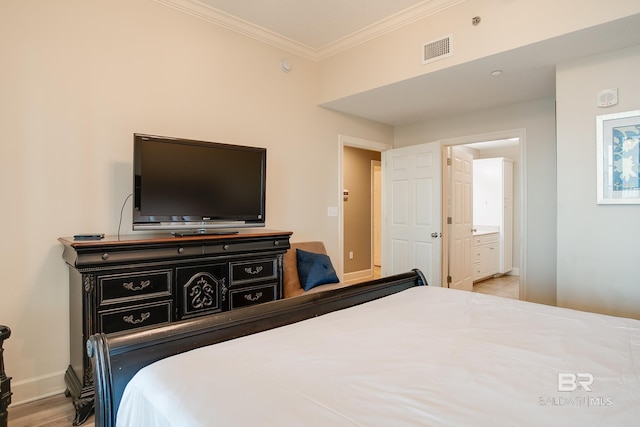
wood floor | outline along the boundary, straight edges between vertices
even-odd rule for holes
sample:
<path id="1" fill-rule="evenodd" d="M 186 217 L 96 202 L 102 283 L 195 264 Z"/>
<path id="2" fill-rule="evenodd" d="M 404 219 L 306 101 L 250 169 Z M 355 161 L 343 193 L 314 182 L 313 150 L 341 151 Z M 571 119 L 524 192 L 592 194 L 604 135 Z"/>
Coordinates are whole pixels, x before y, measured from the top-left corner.
<path id="1" fill-rule="evenodd" d="M 10 406 L 8 411 L 9 417 L 8 427 L 66 427 L 71 426 L 75 415 L 75 411 L 70 399 L 66 397 L 62 394 L 58 395 L 26 404 L 17 406 Z M 472 291 L 509 298 L 519 299 L 519 276 L 506 275 L 499 277 L 485 280 L 475 283 Z M 85 427 L 95 427 L 93 414 L 82 426 Z"/>
<path id="2" fill-rule="evenodd" d="M 504 275 L 502 276 L 488 279 L 474 283 L 473 287 L 473 291 L 476 292 L 514 299 L 519 299 L 519 276 L 511 275 Z"/>
<path id="3" fill-rule="evenodd" d="M 71 427 L 75 416 L 75 410 L 70 398 L 65 397 L 63 393 L 54 396 L 18 406 L 10 405 L 8 409 L 8 427 Z M 82 426 L 85 427 L 95 427 L 93 414 Z"/>

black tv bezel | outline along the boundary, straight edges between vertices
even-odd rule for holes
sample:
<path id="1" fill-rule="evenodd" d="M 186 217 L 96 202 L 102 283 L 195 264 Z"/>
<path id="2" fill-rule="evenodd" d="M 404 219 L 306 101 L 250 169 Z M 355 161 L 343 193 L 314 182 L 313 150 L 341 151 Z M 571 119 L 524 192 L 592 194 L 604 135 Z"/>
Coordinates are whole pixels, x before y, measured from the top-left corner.
<path id="1" fill-rule="evenodd" d="M 233 233 L 233 229 L 244 228 L 264 227 L 266 223 L 266 148 L 209 141 L 146 134 L 142 133 L 134 133 L 133 140 L 133 160 L 132 227 L 133 231 L 156 230 L 173 231 L 180 235 L 193 234 L 204 234 L 212 230 L 219 230 L 223 229 Z M 195 146 L 216 149 L 228 149 L 244 151 L 258 152 L 262 154 L 261 183 L 260 219 L 251 219 L 241 218 L 233 215 L 217 219 L 209 219 L 208 215 L 197 218 L 181 219 L 156 220 L 153 216 L 141 215 L 139 211 L 140 202 L 139 185 L 136 181 L 141 172 L 141 143 L 148 140 L 166 143 Z"/>

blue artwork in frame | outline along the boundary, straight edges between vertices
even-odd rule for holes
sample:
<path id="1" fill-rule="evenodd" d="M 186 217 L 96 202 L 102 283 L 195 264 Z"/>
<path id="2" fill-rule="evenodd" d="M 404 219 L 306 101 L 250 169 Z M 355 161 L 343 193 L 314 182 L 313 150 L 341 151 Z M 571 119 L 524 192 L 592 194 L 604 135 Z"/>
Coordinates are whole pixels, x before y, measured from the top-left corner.
<path id="1" fill-rule="evenodd" d="M 613 127 L 612 132 L 613 183 L 613 191 L 636 190 L 640 189 L 640 178 L 638 168 L 640 161 L 640 125 L 632 125 L 630 126 Z"/>
<path id="2" fill-rule="evenodd" d="M 597 204 L 640 204 L 640 111 L 633 111 L 596 116 L 597 136 Z"/>

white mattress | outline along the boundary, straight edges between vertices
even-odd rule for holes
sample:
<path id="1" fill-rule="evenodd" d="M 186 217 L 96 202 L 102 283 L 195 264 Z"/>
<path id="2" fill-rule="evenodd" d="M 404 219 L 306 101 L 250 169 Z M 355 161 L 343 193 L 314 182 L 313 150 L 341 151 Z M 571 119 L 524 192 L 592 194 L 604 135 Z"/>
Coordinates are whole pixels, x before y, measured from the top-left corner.
<path id="1" fill-rule="evenodd" d="M 157 362 L 141 370 L 127 386 L 117 416 L 117 426 L 273 426 L 283 427 L 320 426 L 555 426 L 640 426 L 640 321 L 599 315 L 437 287 L 417 287 L 376 301 L 251 336 L 192 351 Z M 562 390 L 577 387 L 575 391 L 559 391 L 558 374 L 563 375 Z M 573 382 L 570 374 L 579 374 Z M 579 381 L 592 390 L 584 390 Z"/>

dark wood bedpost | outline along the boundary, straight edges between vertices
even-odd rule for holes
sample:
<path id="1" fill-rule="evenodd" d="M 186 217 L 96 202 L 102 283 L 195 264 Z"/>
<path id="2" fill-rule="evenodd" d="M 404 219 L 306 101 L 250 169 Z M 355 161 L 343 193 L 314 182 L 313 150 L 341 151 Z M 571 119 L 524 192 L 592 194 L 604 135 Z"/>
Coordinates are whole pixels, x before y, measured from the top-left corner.
<path id="1" fill-rule="evenodd" d="M 7 408 L 11 402 L 11 395 L 10 382 L 11 378 L 6 376 L 4 368 L 3 350 L 3 343 L 5 339 L 8 339 L 11 334 L 11 330 L 6 326 L 0 325 L 0 427 L 7 427 L 8 423 L 8 415 Z"/>

